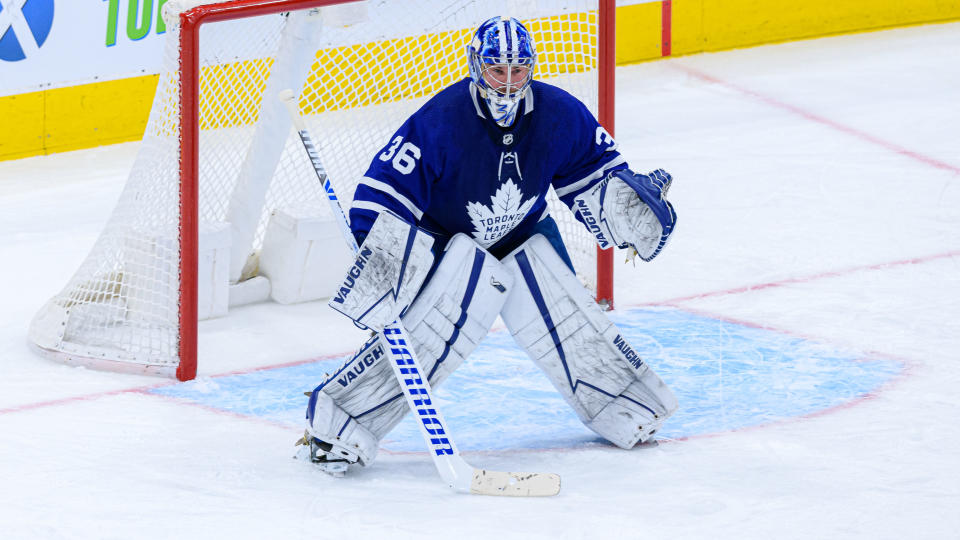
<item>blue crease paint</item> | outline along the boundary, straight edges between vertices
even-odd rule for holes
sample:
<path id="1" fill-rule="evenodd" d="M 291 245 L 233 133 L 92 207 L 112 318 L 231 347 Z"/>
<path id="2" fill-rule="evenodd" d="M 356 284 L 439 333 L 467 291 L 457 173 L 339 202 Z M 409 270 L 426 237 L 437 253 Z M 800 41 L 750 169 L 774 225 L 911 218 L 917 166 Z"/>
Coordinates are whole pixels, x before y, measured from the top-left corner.
<path id="1" fill-rule="evenodd" d="M 680 410 L 657 432 L 659 437 L 680 438 L 735 430 L 807 415 L 854 401 L 873 392 L 902 372 L 904 366 L 891 359 L 874 357 L 793 336 L 671 309 L 631 309 L 613 314 L 613 319 L 636 352 L 661 376 L 679 398 Z M 461 450 L 492 450 L 569 448 L 600 443 L 600 439 L 582 425 L 546 378 L 514 343 L 507 331 L 492 332 L 463 365 L 434 393 Z M 303 395 L 340 367 L 344 357 L 300 365 L 200 380 L 158 388 L 152 392 L 243 415 L 255 416 L 300 428 L 308 398 Z M 422 440 L 409 415 L 381 444 L 389 451 L 422 451 Z"/>

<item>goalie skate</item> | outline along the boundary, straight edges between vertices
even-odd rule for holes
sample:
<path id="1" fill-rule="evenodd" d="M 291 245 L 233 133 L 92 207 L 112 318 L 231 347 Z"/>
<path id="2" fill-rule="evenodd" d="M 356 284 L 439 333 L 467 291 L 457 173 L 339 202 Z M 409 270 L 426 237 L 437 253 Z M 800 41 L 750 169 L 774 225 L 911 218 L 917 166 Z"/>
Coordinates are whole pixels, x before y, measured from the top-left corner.
<path id="1" fill-rule="evenodd" d="M 308 460 L 317 465 L 320 470 L 335 477 L 343 477 L 351 464 L 357 463 L 358 457 L 341 448 L 335 448 L 332 444 L 324 442 L 310 436 L 306 430 L 303 435 L 295 444 L 298 448 L 294 459 Z"/>

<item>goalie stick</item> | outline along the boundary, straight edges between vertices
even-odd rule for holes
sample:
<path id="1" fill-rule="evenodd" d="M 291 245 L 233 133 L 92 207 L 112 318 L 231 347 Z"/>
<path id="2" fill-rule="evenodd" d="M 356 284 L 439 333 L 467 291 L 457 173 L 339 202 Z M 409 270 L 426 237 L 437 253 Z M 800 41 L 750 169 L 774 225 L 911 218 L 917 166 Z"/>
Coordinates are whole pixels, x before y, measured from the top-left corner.
<path id="1" fill-rule="evenodd" d="M 433 401 L 432 390 L 417 361 L 402 323 L 398 320 L 384 327 L 383 335 L 389 345 L 385 348 L 392 368 L 410 409 L 418 419 L 417 423 L 439 473 L 449 486 L 460 492 L 487 495 L 512 496 L 552 496 L 560 492 L 560 476 L 552 473 L 522 473 L 495 471 L 476 468 L 470 465 L 461 457 L 442 416 Z M 280 92 L 279 98 L 285 104 L 320 183 L 325 191 L 333 214 L 345 239 L 355 253 L 359 247 L 349 227 L 346 216 L 298 109 L 297 99 L 291 89 Z"/>

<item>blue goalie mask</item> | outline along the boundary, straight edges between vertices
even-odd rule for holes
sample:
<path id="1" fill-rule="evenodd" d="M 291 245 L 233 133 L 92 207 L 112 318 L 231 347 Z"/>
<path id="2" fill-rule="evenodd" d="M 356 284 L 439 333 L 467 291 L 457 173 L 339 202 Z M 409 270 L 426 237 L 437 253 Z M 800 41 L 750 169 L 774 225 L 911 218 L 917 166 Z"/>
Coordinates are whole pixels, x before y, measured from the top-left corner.
<path id="1" fill-rule="evenodd" d="M 513 124 L 517 111 L 519 102 L 529 87 L 532 80 L 536 61 L 536 53 L 532 35 L 516 18 L 494 17 L 482 23 L 467 46 L 467 57 L 470 77 L 487 104 L 493 118 L 500 126 L 507 127 Z"/>

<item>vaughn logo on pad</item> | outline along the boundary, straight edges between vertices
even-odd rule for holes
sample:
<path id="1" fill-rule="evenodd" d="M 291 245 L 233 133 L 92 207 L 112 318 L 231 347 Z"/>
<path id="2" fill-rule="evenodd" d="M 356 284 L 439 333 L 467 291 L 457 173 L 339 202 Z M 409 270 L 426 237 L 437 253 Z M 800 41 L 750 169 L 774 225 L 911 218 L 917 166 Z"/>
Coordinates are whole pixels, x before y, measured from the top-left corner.
<path id="1" fill-rule="evenodd" d="M 353 289 L 357 279 L 360 275 L 366 264 L 372 254 L 372 250 L 368 248 L 361 248 L 353 265 L 349 270 L 347 275 L 337 294 L 331 300 L 341 304 L 345 303 L 346 298 Z"/>

